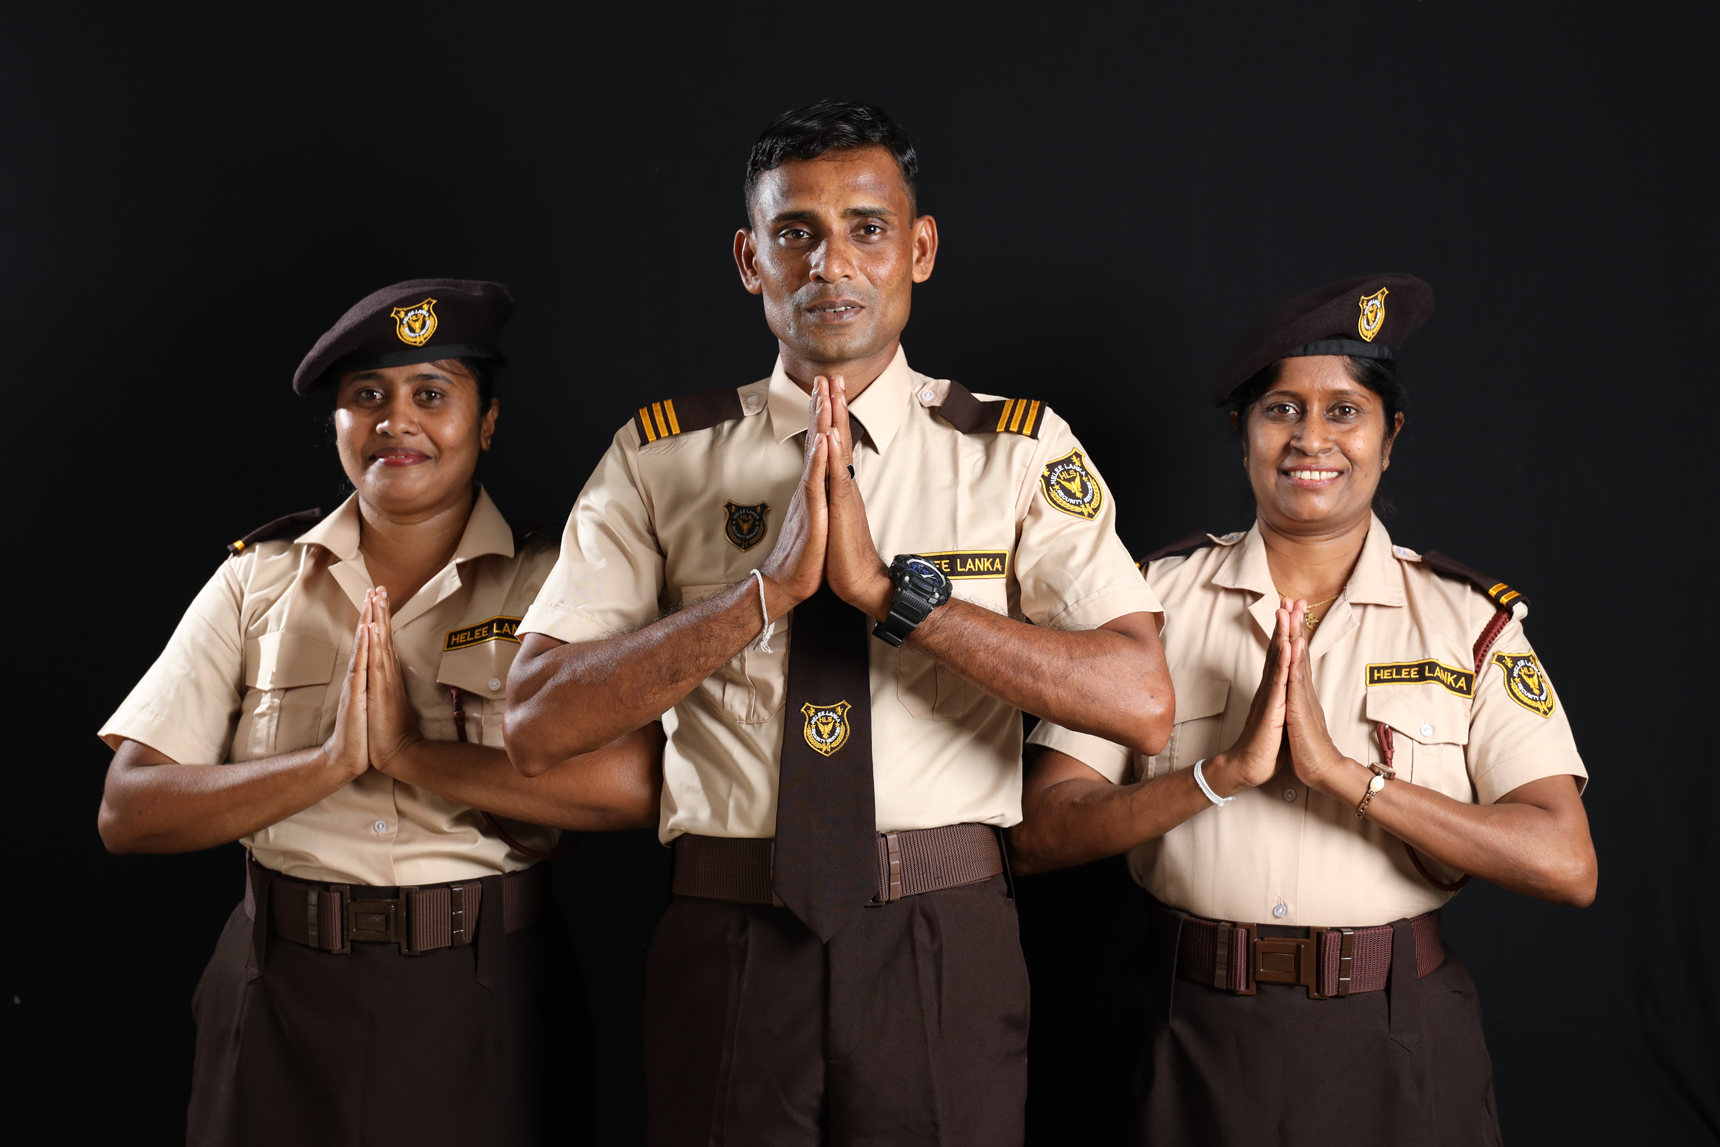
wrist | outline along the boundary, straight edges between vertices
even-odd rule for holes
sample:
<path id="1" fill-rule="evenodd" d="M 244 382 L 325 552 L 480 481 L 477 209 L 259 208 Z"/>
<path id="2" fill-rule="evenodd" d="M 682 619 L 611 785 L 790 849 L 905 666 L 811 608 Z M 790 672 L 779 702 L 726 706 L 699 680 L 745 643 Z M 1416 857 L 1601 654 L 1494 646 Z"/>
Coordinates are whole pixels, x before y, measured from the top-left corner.
<path id="1" fill-rule="evenodd" d="M 1208 785 L 1221 797 L 1230 797 L 1251 786 L 1244 780 L 1244 771 L 1234 757 L 1228 752 L 1221 752 L 1205 760 L 1201 773 Z"/>
<path id="2" fill-rule="evenodd" d="M 1373 777 L 1371 770 L 1352 759 L 1335 754 L 1329 761 L 1324 762 L 1316 774 L 1305 779 L 1310 787 L 1352 807 L 1360 801 Z"/>
<path id="3" fill-rule="evenodd" d="M 880 565 L 872 576 L 866 579 L 862 587 L 854 592 L 853 596 L 845 599 L 850 604 L 864 612 L 875 622 L 880 622 L 888 617 L 896 589 L 886 569 Z"/>

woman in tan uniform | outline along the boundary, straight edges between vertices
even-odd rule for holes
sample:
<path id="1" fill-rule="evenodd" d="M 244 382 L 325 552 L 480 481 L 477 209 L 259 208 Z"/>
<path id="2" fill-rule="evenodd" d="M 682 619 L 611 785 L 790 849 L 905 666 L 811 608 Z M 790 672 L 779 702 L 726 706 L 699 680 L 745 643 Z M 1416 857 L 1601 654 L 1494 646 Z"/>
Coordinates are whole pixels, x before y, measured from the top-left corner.
<path id="1" fill-rule="evenodd" d="M 330 515 L 294 515 L 243 539 L 194 601 L 160 658 L 100 732 L 114 750 L 98 824 L 111 852 L 184 852 L 238 840 L 248 848 L 246 899 L 232 914 L 192 1002 L 199 1035 L 187 1141 L 198 1144 L 436 1144 L 586 1142 L 591 1134 L 589 1025 L 577 966 L 543 866 L 562 829 L 615 829 L 656 823 L 662 734 L 652 726 L 531 781 L 511 767 L 501 740 L 503 685 L 518 644 L 514 630 L 557 557 L 553 544 L 514 533 L 473 475 L 495 432 L 500 405 L 491 393 L 500 331 L 514 304 L 501 284 L 421 279 L 380 290 L 352 308 L 300 365 L 294 389 L 335 386 L 334 423 L 342 465 L 357 492 Z"/>
<path id="2" fill-rule="evenodd" d="M 1251 330 L 1226 367 L 1214 405 L 1229 404 L 1258 511 L 1247 532 L 1198 536 L 1142 562 L 1148 582 L 1167 610 L 1163 638 L 1176 692 L 1175 728 L 1166 749 L 1152 758 L 1046 723 L 1029 740 L 1040 748 L 1012 839 L 1018 866 L 1032 872 L 1128 852 L 1133 877 L 1150 895 L 1148 934 L 1122 982 L 1118 1052 L 1099 1143 L 1186 1144 L 1379 1142 L 1397 1144 L 1496 1143 L 1498 1129 L 1474 986 L 1464 966 L 1439 938 L 1439 909 L 1471 875 L 1541 899 L 1583 907 L 1595 896 L 1596 862 L 1578 789 L 1587 777 L 1563 710 L 1522 629 L 1527 602 L 1514 590 L 1444 558 L 1395 545 L 1370 507 L 1405 416 L 1393 352 L 1433 309 L 1430 288 L 1410 275 L 1380 275 L 1333 284 L 1289 301 Z"/>

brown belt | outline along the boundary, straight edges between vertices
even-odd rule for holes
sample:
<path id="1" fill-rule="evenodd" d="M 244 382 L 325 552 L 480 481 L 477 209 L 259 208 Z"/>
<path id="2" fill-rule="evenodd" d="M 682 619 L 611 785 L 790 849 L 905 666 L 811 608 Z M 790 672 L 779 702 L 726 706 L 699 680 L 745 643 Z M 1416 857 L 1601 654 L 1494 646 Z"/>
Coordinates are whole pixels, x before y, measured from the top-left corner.
<path id="1" fill-rule="evenodd" d="M 269 927 L 273 935 L 331 953 L 349 953 L 353 941 L 398 943 L 404 955 L 472 944 L 484 902 L 480 880 L 395 888 L 308 883 L 275 875 L 271 878 L 268 902 Z M 503 932 L 518 932 L 538 921 L 550 896 L 548 867 L 540 865 L 503 876 L 500 881 Z"/>
<path id="2" fill-rule="evenodd" d="M 961 824 L 929 829 L 880 834 L 877 838 L 878 890 L 872 904 L 888 903 L 908 896 L 979 882 L 1004 873 L 1004 860 L 995 828 L 977 824 Z M 675 861 L 672 891 L 678 895 L 742 903 L 779 904 L 771 892 L 773 839 L 720 838 L 685 834 L 675 840 Z"/>
<path id="3" fill-rule="evenodd" d="M 1362 928 L 1292 928 L 1279 925 L 1235 924 L 1188 916 L 1182 923 L 1177 955 L 1178 973 L 1184 979 L 1245 995 L 1254 994 L 1259 983 L 1304 985 L 1313 999 L 1384 990 L 1392 962 L 1393 930 L 1391 924 Z M 1439 909 L 1411 920 L 1419 978 L 1429 975 L 1443 964 L 1447 952 L 1440 935 Z"/>

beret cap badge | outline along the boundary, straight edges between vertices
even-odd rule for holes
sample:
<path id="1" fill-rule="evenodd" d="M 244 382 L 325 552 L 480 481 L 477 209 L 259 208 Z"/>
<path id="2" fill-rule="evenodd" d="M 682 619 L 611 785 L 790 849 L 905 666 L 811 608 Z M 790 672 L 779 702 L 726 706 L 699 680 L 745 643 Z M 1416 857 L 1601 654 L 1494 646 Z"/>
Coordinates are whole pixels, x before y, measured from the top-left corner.
<path id="1" fill-rule="evenodd" d="M 1390 291 L 1386 288 L 1381 288 L 1373 294 L 1361 297 L 1358 302 L 1360 309 L 1357 326 L 1360 337 L 1366 342 L 1371 343 L 1383 325 L 1385 317 L 1385 297 Z"/>
<path id="2" fill-rule="evenodd" d="M 434 311 L 435 298 L 427 298 L 418 304 L 393 308 L 389 314 L 396 320 L 396 335 L 402 342 L 415 347 L 422 346 L 434 335 L 439 321 Z"/>

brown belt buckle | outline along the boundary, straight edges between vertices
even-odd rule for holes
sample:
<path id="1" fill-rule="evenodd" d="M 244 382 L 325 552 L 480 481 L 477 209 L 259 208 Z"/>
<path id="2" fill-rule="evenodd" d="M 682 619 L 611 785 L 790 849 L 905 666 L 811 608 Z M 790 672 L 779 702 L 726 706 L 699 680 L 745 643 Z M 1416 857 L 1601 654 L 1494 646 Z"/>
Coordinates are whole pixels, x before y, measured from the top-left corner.
<path id="1" fill-rule="evenodd" d="M 1311 999 L 1329 998 L 1319 991 L 1319 935 L 1327 929 L 1309 926 L 1309 936 L 1300 938 L 1255 937 L 1251 928 L 1250 978 L 1257 983 L 1293 984 L 1305 986 Z"/>
<path id="2" fill-rule="evenodd" d="M 406 896 L 385 899 L 347 899 L 343 905 L 345 917 L 345 937 L 348 947 L 354 941 L 398 943 L 405 954 L 411 954 L 406 916 Z"/>

